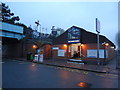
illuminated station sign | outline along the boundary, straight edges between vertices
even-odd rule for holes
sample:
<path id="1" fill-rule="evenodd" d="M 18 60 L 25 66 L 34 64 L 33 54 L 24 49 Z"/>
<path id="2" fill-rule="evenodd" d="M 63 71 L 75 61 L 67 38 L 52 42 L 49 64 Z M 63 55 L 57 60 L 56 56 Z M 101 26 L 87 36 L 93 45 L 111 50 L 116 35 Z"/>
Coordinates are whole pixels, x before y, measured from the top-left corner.
<path id="1" fill-rule="evenodd" d="M 68 43 L 80 43 L 80 40 L 78 39 L 76 40 L 68 40 Z"/>

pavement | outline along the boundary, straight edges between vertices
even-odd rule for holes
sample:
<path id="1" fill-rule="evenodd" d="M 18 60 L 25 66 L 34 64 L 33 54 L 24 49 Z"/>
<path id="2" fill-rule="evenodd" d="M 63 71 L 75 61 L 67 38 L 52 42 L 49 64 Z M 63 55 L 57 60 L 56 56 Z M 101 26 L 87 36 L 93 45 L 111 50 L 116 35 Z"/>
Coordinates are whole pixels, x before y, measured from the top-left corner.
<path id="1" fill-rule="evenodd" d="M 36 63 L 52 66 L 59 67 L 68 68 L 81 70 L 93 72 L 102 73 L 106 73 L 120 75 L 120 69 L 116 69 L 116 61 L 117 61 L 115 57 L 114 59 L 110 61 L 110 62 L 105 65 L 97 65 L 85 64 L 73 62 L 70 62 L 66 60 L 61 60 L 63 59 L 59 60 L 50 59 L 46 60 L 43 60 L 43 62 L 34 62 Z M 22 58 L 20 58 L 16 60 L 19 60 L 30 61 Z"/>

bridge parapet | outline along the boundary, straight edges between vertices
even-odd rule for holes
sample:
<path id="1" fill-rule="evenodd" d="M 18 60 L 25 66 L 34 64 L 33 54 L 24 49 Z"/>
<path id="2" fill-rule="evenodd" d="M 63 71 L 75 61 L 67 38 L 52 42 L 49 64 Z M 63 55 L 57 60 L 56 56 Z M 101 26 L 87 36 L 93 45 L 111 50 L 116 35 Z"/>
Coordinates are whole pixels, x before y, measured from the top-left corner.
<path id="1" fill-rule="evenodd" d="M 2 22 L 0 22 L 0 36 L 3 37 L 16 38 L 19 40 L 23 38 L 23 27 L 19 26 L 6 23 Z"/>

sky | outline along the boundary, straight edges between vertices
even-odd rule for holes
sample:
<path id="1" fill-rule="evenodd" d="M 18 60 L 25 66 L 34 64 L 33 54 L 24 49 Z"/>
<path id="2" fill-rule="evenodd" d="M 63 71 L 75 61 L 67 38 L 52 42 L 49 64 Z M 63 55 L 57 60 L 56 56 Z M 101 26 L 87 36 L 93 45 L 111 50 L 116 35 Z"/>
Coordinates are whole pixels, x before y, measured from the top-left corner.
<path id="1" fill-rule="evenodd" d="M 35 28 L 35 21 L 39 20 L 42 28 L 46 28 L 41 32 L 50 33 L 51 31 L 51 27 L 54 26 L 56 27 L 54 28 L 58 28 L 58 27 L 63 29 L 66 30 L 72 26 L 77 26 L 81 28 L 83 28 L 88 31 L 96 33 L 95 20 L 97 18 L 99 19 L 100 23 L 100 34 L 103 35 L 104 35 L 114 43 L 116 44 L 116 40 L 115 38 L 116 34 L 118 31 L 118 3 L 116 2 L 6 2 L 6 6 L 7 4 L 11 10 L 15 15 L 20 17 L 20 21 L 19 22 L 23 23 L 28 26 L 32 25 L 31 26 L 34 30 Z M 47 27 L 47 31 L 45 30 Z"/>

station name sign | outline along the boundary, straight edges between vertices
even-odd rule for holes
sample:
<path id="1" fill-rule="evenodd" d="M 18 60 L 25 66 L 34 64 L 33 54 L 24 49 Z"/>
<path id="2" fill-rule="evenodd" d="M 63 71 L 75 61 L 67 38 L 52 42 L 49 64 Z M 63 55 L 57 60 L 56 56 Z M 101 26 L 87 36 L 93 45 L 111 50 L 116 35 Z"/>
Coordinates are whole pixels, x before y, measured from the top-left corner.
<path id="1" fill-rule="evenodd" d="M 81 41 L 78 39 L 74 40 L 68 40 L 68 43 L 79 43 Z"/>

